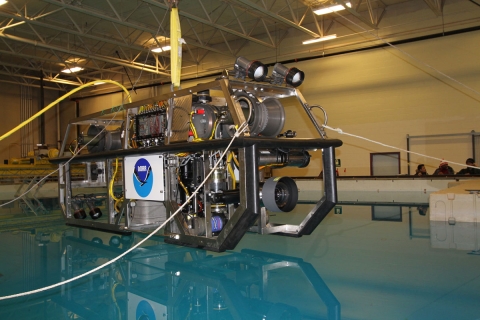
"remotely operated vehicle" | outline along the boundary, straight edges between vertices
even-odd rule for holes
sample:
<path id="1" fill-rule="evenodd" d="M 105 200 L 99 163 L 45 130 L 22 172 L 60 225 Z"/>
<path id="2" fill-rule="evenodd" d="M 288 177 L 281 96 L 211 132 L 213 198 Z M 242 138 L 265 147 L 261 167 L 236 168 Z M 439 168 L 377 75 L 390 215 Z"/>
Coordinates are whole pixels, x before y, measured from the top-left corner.
<path id="1" fill-rule="evenodd" d="M 68 125 L 59 158 L 52 161 L 60 165 L 59 182 L 59 199 L 67 224 L 119 233 L 136 231 L 151 232 L 170 219 L 166 224 L 163 232 L 166 242 L 218 251 L 224 251 L 235 247 L 247 231 L 296 237 L 310 234 L 336 204 L 335 149 L 343 144 L 340 140 L 327 138 L 307 103 L 297 87 L 304 81 L 304 73 L 296 68 L 288 68 L 278 62 L 274 67 L 272 75 L 268 77 L 268 68 L 260 62 L 238 57 L 233 70 L 224 72 L 222 77 L 210 82 L 175 91 L 74 119 Z M 324 189 L 317 202 L 299 225 L 277 224 L 270 221 L 269 212 L 292 212 L 298 201 L 298 187 L 291 177 L 268 177 L 268 169 L 287 167 L 303 168 L 310 164 L 312 150 L 321 150 L 322 154 Z M 318 133 L 318 138 L 296 137 L 295 128 L 285 130 L 286 108 L 282 102 L 292 98 L 311 122 Z M 70 174 L 71 166 L 85 166 L 85 176 L 79 179 Z M 78 187 L 88 188 L 89 193 L 78 193 Z M 248 125 L 245 131 L 236 133 L 243 125 Z M 79 154 L 72 159 L 68 151 Z"/>

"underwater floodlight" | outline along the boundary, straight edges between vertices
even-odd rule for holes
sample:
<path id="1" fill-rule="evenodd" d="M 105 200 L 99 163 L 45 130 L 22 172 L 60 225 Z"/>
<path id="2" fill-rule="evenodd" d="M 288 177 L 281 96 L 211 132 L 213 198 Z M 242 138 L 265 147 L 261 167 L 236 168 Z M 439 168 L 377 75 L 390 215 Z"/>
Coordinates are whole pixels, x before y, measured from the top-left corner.
<path id="1" fill-rule="evenodd" d="M 264 64 L 259 61 L 255 60 L 251 61 L 243 57 L 238 57 L 235 62 L 234 68 L 235 70 L 235 77 L 245 79 L 246 76 L 256 81 L 264 81 L 266 77 L 268 72 L 268 68 Z"/>
<path id="2" fill-rule="evenodd" d="M 74 200 L 72 203 L 74 211 L 74 213 L 73 215 L 75 219 L 85 219 L 87 215 L 86 214 L 85 210 L 82 207 L 82 202 L 77 200 Z"/>
<path id="3" fill-rule="evenodd" d="M 304 79 L 304 72 L 294 67 L 288 68 L 280 63 L 276 63 L 273 70 L 272 75 L 272 82 L 275 84 L 280 84 L 284 82 L 294 87 L 297 87 L 303 83 Z"/>
<path id="4" fill-rule="evenodd" d="M 93 198 L 86 200 L 86 203 L 89 209 L 90 209 L 89 214 L 91 218 L 95 220 L 100 218 L 102 215 L 102 211 L 97 207 L 95 207 L 95 199 Z"/>

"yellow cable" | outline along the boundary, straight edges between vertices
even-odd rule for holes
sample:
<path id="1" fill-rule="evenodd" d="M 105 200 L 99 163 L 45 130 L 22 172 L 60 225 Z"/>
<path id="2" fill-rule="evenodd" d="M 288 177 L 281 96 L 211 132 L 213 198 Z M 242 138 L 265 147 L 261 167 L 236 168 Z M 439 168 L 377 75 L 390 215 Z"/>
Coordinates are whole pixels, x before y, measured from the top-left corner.
<path id="1" fill-rule="evenodd" d="M 111 296 L 114 303 L 117 309 L 118 313 L 118 316 L 120 320 L 121 318 L 121 310 L 117 302 L 117 300 L 115 296 L 115 290 L 119 283 L 116 283 L 112 286 L 111 291 Z"/>
<path id="2" fill-rule="evenodd" d="M 260 167 L 257 169 L 261 170 L 267 167 L 283 166 L 285 166 L 285 164 L 283 163 L 280 163 L 276 164 L 270 164 L 262 166 L 258 166 Z"/>
<path id="3" fill-rule="evenodd" d="M 212 140 L 214 136 L 216 130 L 218 119 L 217 117 L 216 117 L 213 127 L 212 133 L 210 137 L 209 136 L 209 140 Z"/>
<path id="4" fill-rule="evenodd" d="M 116 212 L 120 212 L 121 210 L 120 204 L 123 202 L 124 198 L 122 198 L 124 197 L 120 198 L 116 201 L 115 201 L 114 205 L 114 209 Z"/>
<path id="5" fill-rule="evenodd" d="M 116 197 L 115 196 L 113 192 L 113 188 L 115 177 L 117 173 L 118 169 L 118 158 L 116 158 L 115 166 L 115 170 L 109 184 L 109 193 L 111 197 L 115 202 L 114 209 L 118 212 L 116 209 L 116 204 L 121 201 L 123 201 L 123 197 L 118 198 Z"/>
<path id="6" fill-rule="evenodd" d="M 90 82 L 72 90 L 56 100 L 44 108 L 28 119 L 24 121 L 17 126 L 0 137 L 0 141 L 9 136 L 47 111 L 58 103 L 66 98 L 71 95 L 86 87 L 94 85 L 96 83 L 105 83 L 105 82 L 114 84 L 120 86 L 126 93 L 130 102 L 132 102 L 130 95 L 128 91 L 124 86 L 119 83 L 115 81 L 109 80 L 96 80 L 91 82 Z"/>
<path id="7" fill-rule="evenodd" d="M 229 172 L 232 179 L 232 189 L 236 189 L 236 177 L 233 169 L 231 165 L 231 161 L 233 157 L 233 152 L 229 152 L 229 153 L 227 157 L 227 166 L 228 172 Z"/>
<path id="8" fill-rule="evenodd" d="M 190 114 L 190 128 L 194 136 L 192 137 L 194 137 L 193 141 L 196 142 L 203 141 L 203 139 L 202 138 L 198 138 L 198 134 L 197 134 L 195 126 L 193 124 L 193 114 L 194 114 L 193 110 Z M 218 119 L 217 117 L 214 123 L 212 133 L 208 140 L 212 140 L 214 136 L 216 127 L 217 125 Z"/>
<path id="9" fill-rule="evenodd" d="M 71 153 L 74 154 L 76 151 L 78 144 L 76 139 L 75 139 L 69 144 L 68 148 Z M 76 144 L 75 148 L 76 149 L 72 150 L 72 145 L 74 141 Z"/>
<path id="10" fill-rule="evenodd" d="M 238 160 L 235 155 L 235 153 L 234 155 L 232 151 L 233 157 L 233 159 L 238 169 L 240 169 L 240 165 Z"/>
<path id="11" fill-rule="evenodd" d="M 177 168 L 177 180 L 179 183 L 179 184 L 183 189 L 187 197 L 191 196 L 190 195 L 187 188 L 186 187 L 183 183 L 183 182 L 180 177 L 178 170 Z"/>
<path id="12" fill-rule="evenodd" d="M 193 116 L 194 112 L 192 111 L 190 114 L 190 128 L 193 134 L 194 139 L 192 140 L 195 142 L 202 141 L 202 139 L 198 137 L 195 126 L 193 124 Z"/>

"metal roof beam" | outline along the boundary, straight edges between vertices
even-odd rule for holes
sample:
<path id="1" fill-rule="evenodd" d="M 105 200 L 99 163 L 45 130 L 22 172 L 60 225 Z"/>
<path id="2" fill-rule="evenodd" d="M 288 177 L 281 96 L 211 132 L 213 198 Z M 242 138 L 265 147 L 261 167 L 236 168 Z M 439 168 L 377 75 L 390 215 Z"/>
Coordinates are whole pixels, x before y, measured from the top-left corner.
<path id="1" fill-rule="evenodd" d="M 237 0 L 234 2 L 239 2 L 254 9 L 259 12 L 274 19 L 275 20 L 283 23 L 290 27 L 294 28 L 307 34 L 313 37 L 320 37 L 320 35 L 315 32 L 300 25 L 275 13 L 264 8 L 247 0 Z"/>
<path id="2" fill-rule="evenodd" d="M 60 6 L 66 9 L 92 16 L 127 27 L 140 30 L 150 34 L 154 38 L 159 35 L 156 30 L 154 30 L 141 26 L 141 25 L 119 20 L 115 18 L 93 11 L 89 10 L 76 6 L 72 5 L 56 0 L 41 0 L 54 5 Z M 221 54 L 225 54 L 224 52 L 211 47 L 198 45 L 195 41 L 187 41 L 187 44 L 202 48 L 211 51 Z M 161 8 L 162 7 L 159 3 L 151 2 Z M 161 34 L 164 36 L 168 36 L 167 34 Z M 148 0 L 142 0 L 146 2 Z"/>
<path id="3" fill-rule="evenodd" d="M 79 56 L 85 58 L 90 58 L 105 62 L 112 63 L 120 65 L 131 68 L 142 70 L 148 72 L 170 76 L 170 73 L 155 70 L 156 67 L 133 62 L 129 63 L 125 62 L 120 59 L 116 59 L 112 57 L 109 57 L 69 50 L 62 47 L 56 46 L 40 43 L 36 41 L 15 36 L 0 33 L 0 37 L 8 39 L 19 42 L 28 44 L 46 49 L 49 49 L 73 55 L 74 56 Z"/>
<path id="4" fill-rule="evenodd" d="M 345 1 L 343 0 L 338 0 L 338 3 L 342 5 L 345 9 L 345 10 L 353 15 L 357 18 L 362 22 L 373 29 L 377 29 L 378 28 L 378 24 L 371 21 L 370 21 L 361 15 L 359 12 L 354 9 L 347 6 Z"/>
<path id="5" fill-rule="evenodd" d="M 57 31 L 66 32 L 80 37 L 84 37 L 93 40 L 101 42 L 105 42 L 113 45 L 120 46 L 125 46 L 131 49 L 140 50 L 138 51 L 149 52 L 146 48 L 140 46 L 134 45 L 128 45 L 125 43 L 116 41 L 111 39 L 107 37 L 102 37 L 96 36 L 71 29 L 67 30 L 63 27 L 56 26 L 38 21 L 34 20 L 29 20 L 28 18 L 12 15 L 5 12 L 0 11 L 0 16 L 2 17 L 14 19 L 19 20 L 23 23 L 28 23 L 28 24 L 40 27 L 47 28 Z M 0 28 L 0 32 L 3 30 Z"/>
<path id="6" fill-rule="evenodd" d="M 187 18 L 201 23 L 209 26 L 213 28 L 218 29 L 237 36 L 259 44 L 267 47 L 274 48 L 275 46 L 266 42 L 260 40 L 237 31 L 231 29 L 208 20 L 201 18 L 189 13 L 183 11 L 179 11 L 179 15 Z M 169 7 L 154 0 L 141 0 L 154 6 L 159 7 L 166 10 L 169 10 Z"/>
<path id="7" fill-rule="evenodd" d="M 443 14 L 444 0 L 424 0 L 424 1 L 434 13 L 437 17 L 442 16 Z"/>

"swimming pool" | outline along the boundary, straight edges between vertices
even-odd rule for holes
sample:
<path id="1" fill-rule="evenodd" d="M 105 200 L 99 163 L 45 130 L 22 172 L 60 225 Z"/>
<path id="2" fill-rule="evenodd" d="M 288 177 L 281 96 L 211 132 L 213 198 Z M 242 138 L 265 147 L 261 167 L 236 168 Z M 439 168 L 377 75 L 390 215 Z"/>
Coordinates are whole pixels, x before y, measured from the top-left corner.
<path id="1" fill-rule="evenodd" d="M 247 234 L 233 252 L 217 253 L 166 244 L 157 236 L 121 260 L 93 274 L 69 284 L 30 296 L 0 301 L 0 319 L 266 319 L 480 319 L 480 275 L 479 228 L 474 224 L 430 224 L 426 206 L 403 206 L 341 205 L 331 212 L 310 236 L 294 238 L 271 235 Z M 0 296 L 32 290 L 79 275 L 115 257 L 145 236 L 139 233 L 125 236 L 65 226 L 60 222 L 37 228 L 30 226 L 0 233 Z M 296 223 L 302 219 L 301 213 L 307 212 L 312 204 L 300 204 L 293 212 L 277 214 L 271 218 L 273 222 Z"/>

